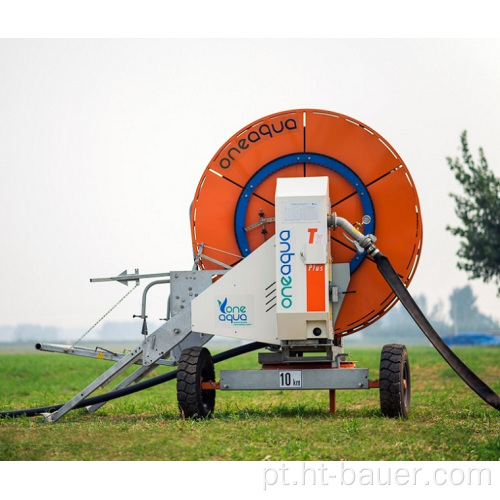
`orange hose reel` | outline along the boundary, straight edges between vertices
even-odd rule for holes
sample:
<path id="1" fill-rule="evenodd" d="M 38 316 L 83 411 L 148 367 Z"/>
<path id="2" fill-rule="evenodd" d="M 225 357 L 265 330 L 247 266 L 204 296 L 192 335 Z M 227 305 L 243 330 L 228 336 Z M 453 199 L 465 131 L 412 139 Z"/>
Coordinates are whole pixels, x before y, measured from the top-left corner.
<path id="1" fill-rule="evenodd" d="M 214 156 L 201 176 L 191 208 L 191 229 L 194 254 L 198 255 L 202 246 L 202 255 L 198 263 L 200 269 L 218 269 L 235 265 L 274 234 L 274 223 L 268 220 L 274 218 L 274 198 L 277 177 L 329 176 L 330 181 L 331 211 L 353 223 L 360 222 L 364 215 L 370 215 L 372 222 L 364 229 L 377 237 L 377 245 L 389 258 L 404 284 L 408 287 L 417 266 L 422 246 L 422 224 L 418 196 L 407 167 L 392 146 L 375 131 L 362 123 L 342 114 L 312 109 L 298 109 L 272 114 L 250 124 L 231 137 Z M 350 262 L 351 280 L 335 328 L 335 336 L 348 335 L 371 324 L 388 311 L 398 299 L 379 273 L 372 259 L 357 253 L 339 230 L 332 232 L 331 249 L 333 262 Z"/>

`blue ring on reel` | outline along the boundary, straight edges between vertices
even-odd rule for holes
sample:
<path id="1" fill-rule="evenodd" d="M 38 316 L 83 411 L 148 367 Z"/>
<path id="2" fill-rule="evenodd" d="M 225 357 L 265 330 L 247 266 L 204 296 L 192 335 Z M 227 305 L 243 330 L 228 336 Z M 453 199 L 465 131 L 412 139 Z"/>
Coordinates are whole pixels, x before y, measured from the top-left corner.
<path id="1" fill-rule="evenodd" d="M 245 224 L 246 214 L 251 196 L 257 187 L 268 177 L 283 168 L 300 163 L 307 163 L 319 165 L 329 169 L 345 178 L 353 187 L 359 195 L 362 205 L 364 215 L 368 215 L 371 219 L 370 223 L 365 225 L 366 230 L 366 234 L 373 234 L 374 230 L 375 220 L 373 204 L 366 187 L 358 176 L 349 167 L 337 160 L 325 155 L 313 153 L 299 153 L 295 154 L 291 154 L 278 158 L 265 165 L 252 176 L 244 187 L 237 202 L 234 219 L 236 240 L 241 254 L 245 257 L 251 253 L 245 230 Z M 366 256 L 366 251 L 361 254 L 356 254 L 350 262 L 350 273 L 353 274 L 356 269 L 360 266 Z"/>

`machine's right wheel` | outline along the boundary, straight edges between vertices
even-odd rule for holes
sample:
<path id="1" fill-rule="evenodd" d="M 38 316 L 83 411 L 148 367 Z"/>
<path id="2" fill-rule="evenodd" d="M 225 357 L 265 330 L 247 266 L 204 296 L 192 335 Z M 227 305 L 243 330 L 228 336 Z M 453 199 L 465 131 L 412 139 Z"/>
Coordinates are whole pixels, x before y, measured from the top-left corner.
<path id="1" fill-rule="evenodd" d="M 409 361 L 407 351 L 405 346 L 400 344 L 391 344 L 383 346 L 381 355 L 379 381 L 380 405 L 383 416 L 394 417 L 408 418 L 410 407 L 411 392 L 410 369 Z"/>
<path id="2" fill-rule="evenodd" d="M 183 418 L 205 418 L 211 416 L 214 410 L 215 404 L 215 390 L 203 390 L 201 386 L 202 382 L 215 381 L 215 373 L 214 364 L 210 352 L 204 347 L 196 346 L 183 350 L 178 363 L 177 380 L 177 397 L 180 413 Z"/>

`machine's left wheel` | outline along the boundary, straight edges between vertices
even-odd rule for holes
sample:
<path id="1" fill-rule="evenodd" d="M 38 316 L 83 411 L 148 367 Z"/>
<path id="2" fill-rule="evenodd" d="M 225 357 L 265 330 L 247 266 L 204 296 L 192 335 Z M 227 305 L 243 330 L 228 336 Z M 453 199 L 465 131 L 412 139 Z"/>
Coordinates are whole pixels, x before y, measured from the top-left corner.
<path id="1" fill-rule="evenodd" d="M 177 397 L 180 413 L 183 418 L 203 418 L 210 417 L 213 413 L 215 404 L 216 390 L 203 390 L 201 386 L 202 382 L 215 381 L 215 373 L 214 364 L 210 352 L 204 347 L 196 346 L 183 350 L 179 360 L 177 376 Z"/>

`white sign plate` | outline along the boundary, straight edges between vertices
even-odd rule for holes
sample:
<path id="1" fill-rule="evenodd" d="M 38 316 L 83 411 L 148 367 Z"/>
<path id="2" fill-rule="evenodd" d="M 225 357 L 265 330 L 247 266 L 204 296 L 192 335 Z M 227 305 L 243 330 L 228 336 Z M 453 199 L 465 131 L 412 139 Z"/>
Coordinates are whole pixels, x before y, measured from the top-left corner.
<path id="1" fill-rule="evenodd" d="M 279 371 L 279 388 L 302 388 L 302 371 Z"/>

